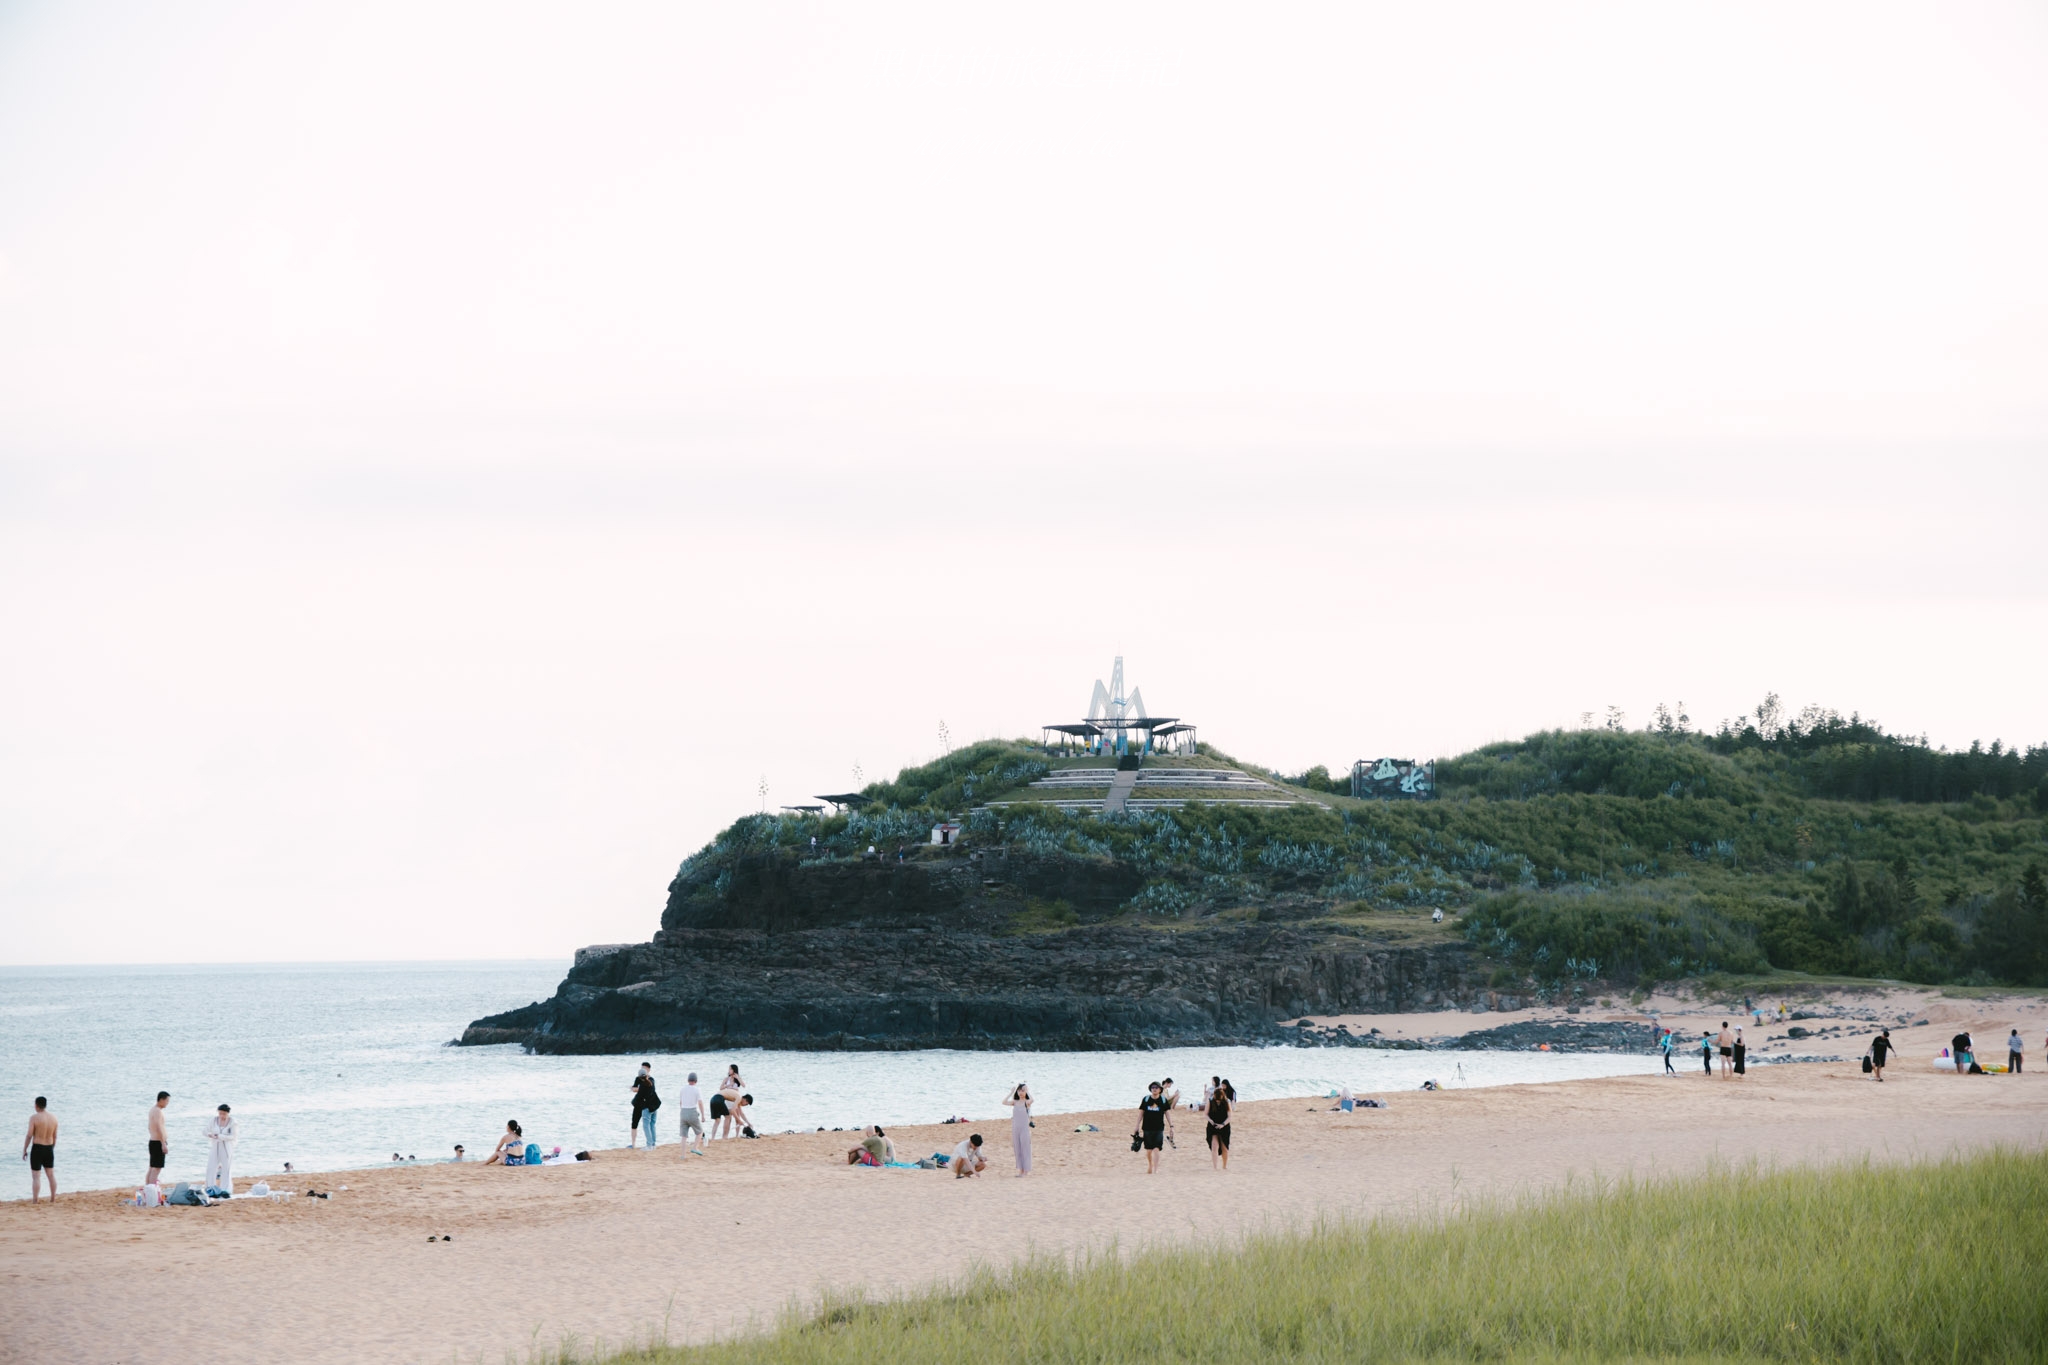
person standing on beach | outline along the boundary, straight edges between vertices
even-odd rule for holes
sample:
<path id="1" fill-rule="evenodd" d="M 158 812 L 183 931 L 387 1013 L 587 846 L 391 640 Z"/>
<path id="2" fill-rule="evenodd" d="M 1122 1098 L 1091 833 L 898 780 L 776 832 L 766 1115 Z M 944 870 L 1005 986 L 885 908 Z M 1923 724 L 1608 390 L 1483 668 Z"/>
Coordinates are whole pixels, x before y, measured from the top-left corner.
<path id="1" fill-rule="evenodd" d="M 1702 1054 L 1705 1073 L 1710 1079 L 1713 1075 L 1713 1062 L 1714 1050 L 1713 1035 L 1709 1032 L 1703 1030 L 1702 1037 L 1699 1047 Z"/>
<path id="2" fill-rule="evenodd" d="M 1012 1127 L 1013 1149 L 1019 1177 L 1027 1176 L 1031 1170 L 1031 1111 L 1032 1100 L 1027 1086 L 1020 1081 L 1004 1102 L 1012 1109 Z"/>
<path id="3" fill-rule="evenodd" d="M 1733 1072 L 1736 1077 L 1745 1077 L 1746 1046 L 1743 1040 L 1742 1030 L 1739 1026 L 1734 1032 L 1733 1053 Z"/>
<path id="4" fill-rule="evenodd" d="M 1659 1046 L 1663 1056 L 1664 1066 L 1664 1074 L 1671 1075 L 1676 1075 L 1673 1059 L 1675 1048 L 1675 1035 L 1669 1031 L 1665 1031 L 1659 1040 Z"/>
<path id="5" fill-rule="evenodd" d="M 646 1149 L 651 1151 L 657 1146 L 657 1112 L 661 1103 L 651 1071 L 651 1063 L 643 1062 L 638 1075 L 633 1082 L 633 1120 L 644 1137 Z M 629 1151 L 633 1145 L 629 1136 Z"/>
<path id="6" fill-rule="evenodd" d="M 2008 1068 L 2013 1075 L 2022 1073 L 2023 1051 L 2023 1039 L 2015 1026 L 2011 1031 L 2008 1041 Z"/>
<path id="7" fill-rule="evenodd" d="M 216 1116 L 205 1125 L 201 1134 L 210 1144 L 205 1184 L 208 1189 L 219 1188 L 232 1195 L 232 1162 L 233 1146 L 237 1138 L 237 1130 L 228 1104 L 218 1105 Z"/>
<path id="8" fill-rule="evenodd" d="M 168 1147 L 164 1113 L 171 1097 L 168 1091 L 159 1091 L 155 1104 L 147 1114 L 149 1163 L 144 1185 L 159 1184 L 162 1171 L 167 1163 Z"/>
<path id="9" fill-rule="evenodd" d="M 1715 1041 L 1721 1060 L 1721 1077 L 1725 1079 L 1730 1073 L 1734 1039 L 1725 1020 Z"/>
<path id="10" fill-rule="evenodd" d="M 1146 1159 L 1148 1175 L 1157 1173 L 1164 1142 L 1165 1108 L 1161 1095 L 1161 1085 L 1153 1081 L 1138 1108 L 1139 1124 L 1138 1138 Z"/>
<path id="11" fill-rule="evenodd" d="M 1206 1141 L 1212 1153 L 1212 1169 L 1227 1171 L 1230 1145 L 1232 1104 L 1230 1096 L 1220 1088 L 1211 1098 L 1206 1114 Z"/>
<path id="12" fill-rule="evenodd" d="M 1951 1051 L 1955 1073 L 1960 1076 L 1966 1074 L 1971 1063 L 1972 1041 L 1970 1034 L 1966 1031 L 1953 1036 L 1951 1042 Z"/>
<path id="13" fill-rule="evenodd" d="M 29 1162 L 31 1174 L 32 1204 L 39 1199 L 43 1180 L 47 1176 L 51 1203 L 58 1197 L 54 1165 L 56 1143 L 59 1125 L 55 1116 L 48 1111 L 46 1096 L 36 1096 L 24 1141 L 23 1158 Z"/>
<path id="14" fill-rule="evenodd" d="M 683 1159 L 693 1152 L 699 1155 L 705 1154 L 701 1148 L 691 1148 L 690 1135 L 694 1130 L 698 1143 L 707 1141 L 702 1117 L 704 1110 L 702 1097 L 698 1087 L 698 1073 L 690 1072 L 687 1076 L 687 1083 L 680 1096 L 679 1137 L 683 1147 Z"/>
<path id="15" fill-rule="evenodd" d="M 1889 1030 L 1885 1027 L 1872 1041 L 1870 1052 L 1873 1072 L 1877 1082 L 1883 1083 L 1882 1073 L 1890 1052 L 1895 1047 L 1889 1036 Z"/>

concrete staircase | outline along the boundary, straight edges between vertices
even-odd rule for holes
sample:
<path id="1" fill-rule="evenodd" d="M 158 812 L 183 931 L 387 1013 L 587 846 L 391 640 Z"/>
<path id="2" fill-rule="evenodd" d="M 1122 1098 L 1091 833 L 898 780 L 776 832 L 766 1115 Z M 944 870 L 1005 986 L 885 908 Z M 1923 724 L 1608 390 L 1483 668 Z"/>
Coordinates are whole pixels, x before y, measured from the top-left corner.
<path id="1" fill-rule="evenodd" d="M 1119 813 L 1124 811 L 1126 803 L 1137 784 L 1139 772 L 1134 769 L 1121 769 L 1115 773 L 1104 801 L 1103 808 L 1104 813 Z"/>

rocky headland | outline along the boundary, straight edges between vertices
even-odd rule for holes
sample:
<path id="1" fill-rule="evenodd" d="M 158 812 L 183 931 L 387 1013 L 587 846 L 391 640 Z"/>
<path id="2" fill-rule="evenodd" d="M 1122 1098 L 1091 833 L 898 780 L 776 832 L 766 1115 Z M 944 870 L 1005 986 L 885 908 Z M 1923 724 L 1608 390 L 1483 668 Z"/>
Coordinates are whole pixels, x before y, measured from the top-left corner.
<path id="1" fill-rule="evenodd" d="M 539 1052 L 586 1053 L 745 1046 L 814 1049 L 1113 1049 L 1249 1043 L 1403 1046 L 1372 1035 L 1284 1026 L 1304 1015 L 1521 1007 L 1523 997 L 1487 990 L 1474 950 L 1447 934 L 1412 943 L 1329 918 L 1327 901 L 1278 897 L 1250 912 L 1182 920 L 1149 920 L 1128 910 L 1143 878 L 1117 859 L 1007 850 L 918 847 L 903 860 L 803 855 L 782 848 L 691 860 L 672 882 L 660 929 L 648 943 L 583 948 L 554 997 L 471 1023 L 459 1043 L 517 1043 Z"/>

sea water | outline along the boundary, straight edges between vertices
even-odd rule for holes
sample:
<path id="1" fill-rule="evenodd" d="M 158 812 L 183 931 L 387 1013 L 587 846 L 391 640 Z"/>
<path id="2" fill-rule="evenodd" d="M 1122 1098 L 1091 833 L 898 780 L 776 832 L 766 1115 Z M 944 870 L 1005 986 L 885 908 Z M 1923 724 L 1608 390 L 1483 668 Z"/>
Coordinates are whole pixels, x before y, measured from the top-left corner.
<path id="1" fill-rule="evenodd" d="M 708 1093 L 731 1062 L 741 1066 L 758 1132 L 935 1122 L 958 1114 L 987 1124 L 1008 1120 L 1000 1101 L 1014 1083 L 1028 1081 L 1040 1116 L 1134 1106 L 1150 1080 L 1171 1076 L 1194 1097 L 1211 1074 L 1229 1077 L 1242 1100 L 1325 1095 L 1345 1082 L 1358 1092 L 1414 1089 L 1431 1078 L 1447 1086 L 1483 1086 L 1658 1071 L 1652 1056 L 1270 1047 L 1176 1048 L 1145 1052 L 814 1052 L 747 1049 L 586 1057 L 531 1056 L 516 1046 L 448 1047 L 471 1019 L 550 996 L 569 965 L 564 961 L 444 963 L 0 968 L 0 1106 L 24 1134 L 34 1095 L 46 1095 L 61 1124 L 57 1169 L 65 1191 L 137 1185 L 146 1169 L 147 1112 L 159 1090 L 170 1090 L 168 1180 L 200 1178 L 208 1151 L 200 1130 L 220 1102 L 230 1103 L 240 1133 L 234 1163 L 239 1185 L 291 1162 L 299 1173 L 388 1165 L 392 1158 L 444 1161 L 461 1142 L 473 1158 L 489 1154 L 510 1118 L 543 1148 L 583 1149 L 626 1145 L 631 1081 L 641 1059 L 651 1061 L 662 1098 L 659 1141 L 673 1144 L 676 1097 L 692 1069 Z M 30 1184 L 25 1161 L 0 1197 L 25 1198 Z"/>

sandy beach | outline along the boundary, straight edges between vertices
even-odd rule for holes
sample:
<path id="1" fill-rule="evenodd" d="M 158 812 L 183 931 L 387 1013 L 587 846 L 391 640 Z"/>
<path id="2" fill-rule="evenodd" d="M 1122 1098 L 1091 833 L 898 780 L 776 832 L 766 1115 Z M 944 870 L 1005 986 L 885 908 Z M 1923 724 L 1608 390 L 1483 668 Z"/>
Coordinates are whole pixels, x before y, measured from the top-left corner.
<path id="1" fill-rule="evenodd" d="M 708 1157 L 678 1160 L 679 1149 L 599 1152 L 593 1162 L 534 1170 L 435 1165 L 295 1177 L 290 1203 L 251 1200 L 213 1209 L 140 1210 L 118 1204 L 123 1191 L 68 1193 L 58 1207 L 0 1204 L 0 1356 L 65 1362 L 491 1361 L 563 1345 L 692 1339 L 741 1328 L 829 1288 L 894 1292 L 1004 1264 L 1023 1254 L 1222 1237 L 1330 1213 L 1404 1213 L 1475 1196 L 1531 1193 L 1594 1177 L 1664 1177 L 1726 1168 L 1737 1199 L 1743 1162 L 1906 1161 L 2001 1143 L 2033 1147 L 2048 1142 L 2048 1081 L 2036 1075 L 1958 1078 L 1933 1072 L 1928 1060 L 1958 1027 L 1971 1027 L 1987 1055 L 2002 1061 L 2006 1027 L 2020 1021 L 2037 1059 L 2045 1008 L 2036 1000 L 1949 1000 L 1920 993 L 1868 993 L 1871 1011 L 1909 1012 L 1929 1023 L 1893 1031 L 1907 1050 L 1880 1087 L 1854 1061 L 1763 1066 L 1741 1081 L 1705 1080 L 1696 1062 L 1679 1075 L 1386 1095 L 1390 1108 L 1339 1115 L 1324 1100 L 1271 1100 L 1240 1109 L 1230 1173 L 1212 1173 L 1198 1116 L 1183 1110 L 1160 1176 L 1148 1178 L 1129 1148 L 1130 1112 L 1040 1116 L 1032 1178 L 1012 1177 L 1008 1117 L 977 1122 L 993 1159 L 990 1176 L 965 1182 L 941 1172 L 847 1168 L 848 1133 L 808 1133 L 713 1144 Z M 891 1130 L 905 1158 L 949 1149 L 967 1130 L 945 1125 Z M 1867 1029 L 1823 1045 L 1860 1060 Z M 1707 1017 L 1671 1001 L 1666 1022 L 1696 1028 Z M 307 1187 L 335 1191 L 330 1201 L 303 1198 Z M 1133 1070 L 1133 1101 L 1148 1076 Z"/>

